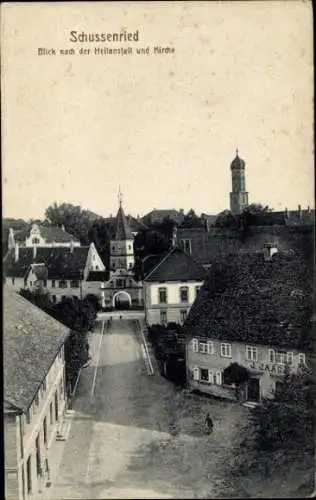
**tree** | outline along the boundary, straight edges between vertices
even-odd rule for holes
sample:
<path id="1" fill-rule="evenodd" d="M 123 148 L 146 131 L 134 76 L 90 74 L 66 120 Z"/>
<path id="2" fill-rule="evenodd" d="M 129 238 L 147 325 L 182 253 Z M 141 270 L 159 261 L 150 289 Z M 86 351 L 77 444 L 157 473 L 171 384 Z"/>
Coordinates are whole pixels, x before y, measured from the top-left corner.
<path id="1" fill-rule="evenodd" d="M 242 213 L 238 217 L 240 225 L 243 230 L 247 230 L 250 226 L 254 226 L 271 225 L 275 224 L 272 209 L 259 203 L 252 203 L 244 209 Z"/>
<path id="2" fill-rule="evenodd" d="M 264 399 L 261 405 L 254 409 L 253 414 L 253 423 L 255 431 L 255 444 L 258 449 L 265 450 L 285 449 L 300 452 L 313 449 L 314 439 L 314 412 L 313 381 L 308 370 L 303 370 L 300 374 L 291 373 L 286 369 L 281 388 L 275 394 L 273 399 L 268 398 Z"/>
<path id="3" fill-rule="evenodd" d="M 184 219 L 181 225 L 181 227 L 189 228 L 194 227 L 205 227 L 205 222 L 199 217 L 197 215 L 193 209 L 191 208 L 184 217 Z"/>
<path id="4" fill-rule="evenodd" d="M 65 343 L 65 357 L 66 379 L 68 390 L 72 391 L 80 369 L 89 360 L 89 345 L 87 337 L 87 332 L 92 329 L 96 318 L 96 312 L 90 301 L 85 298 L 83 301 L 66 298 L 56 304 L 51 301 L 47 293 L 33 293 L 28 290 L 22 289 L 20 294 L 41 309 L 65 325 L 70 329 L 70 333 Z"/>
<path id="5" fill-rule="evenodd" d="M 237 227 L 237 221 L 235 217 L 233 215 L 230 210 L 225 210 L 221 212 L 220 212 L 217 217 L 215 223 L 215 227 L 220 228 L 232 228 Z"/>

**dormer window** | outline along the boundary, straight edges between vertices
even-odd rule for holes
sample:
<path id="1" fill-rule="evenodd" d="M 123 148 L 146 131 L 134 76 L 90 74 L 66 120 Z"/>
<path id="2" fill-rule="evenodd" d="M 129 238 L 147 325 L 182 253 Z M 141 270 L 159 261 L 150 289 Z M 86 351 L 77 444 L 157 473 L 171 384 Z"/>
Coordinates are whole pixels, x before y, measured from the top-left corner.
<path id="1" fill-rule="evenodd" d="M 264 257 L 266 261 L 270 260 L 273 256 L 274 254 L 278 253 L 278 248 L 276 243 L 265 243 L 264 246 Z"/>

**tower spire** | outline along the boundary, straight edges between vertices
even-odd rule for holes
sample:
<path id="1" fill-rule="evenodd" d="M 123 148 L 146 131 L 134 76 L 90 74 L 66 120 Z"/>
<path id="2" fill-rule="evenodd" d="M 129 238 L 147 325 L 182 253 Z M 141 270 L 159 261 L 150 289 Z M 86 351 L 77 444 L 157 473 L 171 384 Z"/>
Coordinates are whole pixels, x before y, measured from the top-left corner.
<path id="1" fill-rule="evenodd" d="M 239 153 L 238 149 L 238 145 L 236 148 L 236 157 L 238 157 L 238 153 Z"/>
<path id="2" fill-rule="evenodd" d="M 121 207 L 122 203 L 122 197 L 123 199 L 122 194 L 120 187 L 119 185 L 118 195 L 118 199 L 120 207 Z"/>

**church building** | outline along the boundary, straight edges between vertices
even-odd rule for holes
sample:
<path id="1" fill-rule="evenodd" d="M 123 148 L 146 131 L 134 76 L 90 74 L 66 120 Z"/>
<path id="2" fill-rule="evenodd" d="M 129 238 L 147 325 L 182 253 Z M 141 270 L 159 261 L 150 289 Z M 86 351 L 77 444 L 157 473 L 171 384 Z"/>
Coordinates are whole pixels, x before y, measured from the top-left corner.
<path id="1" fill-rule="evenodd" d="M 135 262 L 134 253 L 134 236 L 129 225 L 122 206 L 122 196 L 119 192 L 119 207 L 116 218 L 116 229 L 115 238 L 110 241 L 110 262 L 109 279 L 101 285 L 101 296 L 102 308 L 126 309 L 132 307 L 143 307 L 143 289 L 142 282 L 135 279 L 134 274 L 134 266 Z"/>

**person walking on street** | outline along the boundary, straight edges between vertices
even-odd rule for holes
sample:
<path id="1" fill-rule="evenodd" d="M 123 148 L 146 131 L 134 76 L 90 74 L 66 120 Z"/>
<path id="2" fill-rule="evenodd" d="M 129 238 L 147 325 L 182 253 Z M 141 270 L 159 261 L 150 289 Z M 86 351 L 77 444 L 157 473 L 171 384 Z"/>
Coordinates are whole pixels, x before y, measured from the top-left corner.
<path id="1" fill-rule="evenodd" d="M 213 432 L 213 428 L 214 426 L 213 421 L 209 413 L 207 413 L 205 420 L 205 430 L 207 434 L 211 434 Z"/>

